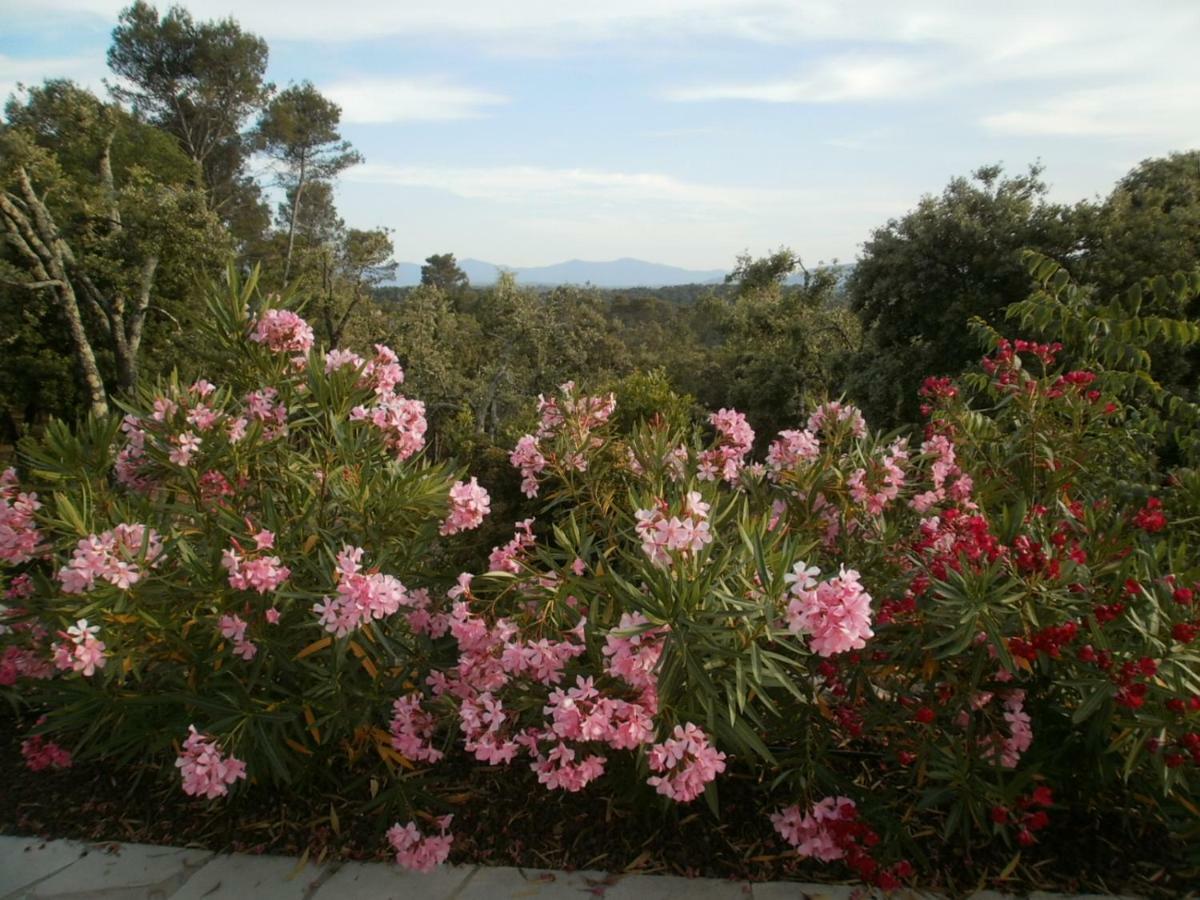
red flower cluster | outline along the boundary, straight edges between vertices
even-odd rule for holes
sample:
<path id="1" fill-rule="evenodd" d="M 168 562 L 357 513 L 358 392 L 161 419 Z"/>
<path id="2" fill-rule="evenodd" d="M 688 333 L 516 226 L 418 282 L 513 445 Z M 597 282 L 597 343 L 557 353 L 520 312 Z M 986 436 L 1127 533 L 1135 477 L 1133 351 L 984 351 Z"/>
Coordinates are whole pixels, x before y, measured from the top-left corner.
<path id="1" fill-rule="evenodd" d="M 1134 515 L 1132 520 L 1134 525 L 1151 534 L 1156 533 L 1164 529 L 1168 523 L 1166 516 L 1161 510 L 1162 502 L 1156 497 L 1151 497 L 1146 502 L 1145 506 Z"/>
<path id="2" fill-rule="evenodd" d="M 1018 825 L 1017 841 L 1021 846 L 1028 847 L 1036 842 L 1035 832 L 1042 830 L 1049 824 L 1049 816 L 1045 810 L 1053 805 L 1053 797 L 1051 788 L 1043 785 L 1037 787 L 1030 793 L 1019 798 L 1014 808 L 1010 810 L 1003 806 L 994 806 L 991 811 L 991 819 L 998 825 L 1014 824 Z"/>

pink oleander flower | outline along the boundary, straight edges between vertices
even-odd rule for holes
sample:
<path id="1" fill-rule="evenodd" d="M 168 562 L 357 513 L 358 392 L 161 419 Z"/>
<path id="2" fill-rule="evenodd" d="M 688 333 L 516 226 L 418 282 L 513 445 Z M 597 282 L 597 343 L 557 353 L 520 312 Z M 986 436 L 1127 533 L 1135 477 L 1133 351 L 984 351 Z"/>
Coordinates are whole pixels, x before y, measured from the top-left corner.
<path id="1" fill-rule="evenodd" d="M 487 491 L 479 485 L 476 478 L 472 477 L 470 482 L 457 481 L 450 490 L 450 511 L 440 529 L 441 535 L 450 535 L 479 527 L 485 517 L 490 511 L 490 497 Z"/>
<path id="2" fill-rule="evenodd" d="M 733 483 L 739 477 L 746 456 L 752 448 L 755 435 L 744 416 L 735 410 L 723 409 L 710 415 L 709 420 L 718 433 L 717 445 L 699 456 L 698 477 L 702 480 L 714 480 L 718 474 L 728 482 Z"/>
<path id="3" fill-rule="evenodd" d="M 861 412 L 858 408 L 850 404 L 844 404 L 838 401 L 831 401 L 817 407 L 811 415 L 807 423 L 807 431 L 815 433 L 823 430 L 827 433 L 837 425 L 845 423 L 852 437 L 861 439 L 866 433 L 866 424 Z"/>
<path id="4" fill-rule="evenodd" d="M 430 872 L 447 859 L 454 838 L 447 832 L 453 817 L 448 815 L 435 820 L 441 832 L 440 836 L 423 835 L 412 820 L 405 827 L 397 823 L 387 832 L 387 839 L 395 854 L 396 863 L 406 869 L 419 872 Z"/>
<path id="5" fill-rule="evenodd" d="M 263 555 L 245 558 L 235 549 L 227 549 L 222 552 L 222 565 L 228 572 L 229 585 L 236 590 L 253 590 L 263 594 L 275 591 L 289 578 L 291 573 L 289 567 L 283 565 L 279 557 Z M 274 537 L 270 532 L 261 532 L 255 536 L 257 550 L 265 549 L 267 545 L 259 545 L 260 537 L 269 534 L 272 545 Z"/>
<path id="6" fill-rule="evenodd" d="M 221 635 L 233 643 L 233 653 L 247 661 L 253 659 L 257 652 L 257 646 L 244 636 L 248 624 L 236 615 L 223 615 L 219 621 L 219 628 Z"/>
<path id="7" fill-rule="evenodd" d="M 856 804 L 846 797 L 827 797 L 817 803 L 803 816 L 796 804 L 774 814 L 770 818 L 777 832 L 805 858 L 814 858 L 828 863 L 845 857 L 844 838 L 838 827 L 840 823 L 849 823 L 857 818 Z"/>
<path id="8" fill-rule="evenodd" d="M 199 379 L 189 386 L 188 391 L 201 399 L 205 399 L 211 395 L 216 391 L 216 387 L 205 379 Z"/>
<path id="9" fill-rule="evenodd" d="M 186 432 L 172 439 L 173 446 L 168 455 L 171 463 L 183 467 L 189 466 L 193 455 L 199 451 L 201 439 L 191 432 Z"/>
<path id="10" fill-rule="evenodd" d="M 531 498 L 536 497 L 539 491 L 538 476 L 544 469 L 546 465 L 546 460 L 539 448 L 537 438 L 533 435 L 527 434 L 520 438 L 515 448 L 510 454 L 510 462 L 512 466 L 519 469 L 522 477 L 521 489 L 525 496 Z"/>
<path id="11" fill-rule="evenodd" d="M 650 622 L 641 613 L 622 613 L 617 626 L 606 635 L 603 653 L 606 658 L 605 672 L 613 677 L 621 679 L 635 688 L 652 690 L 657 688 L 657 667 L 662 654 L 664 637 L 670 630 L 668 625 L 650 627 Z"/>
<path id="12" fill-rule="evenodd" d="M 858 571 L 841 568 L 838 576 L 816 584 L 814 570 L 804 568 L 804 563 L 797 563 L 793 575 L 784 577 L 792 582 L 790 593 L 792 597 L 787 609 L 788 627 L 794 634 L 810 634 L 810 650 L 824 657 L 865 647 L 866 639 L 874 636 L 871 627 L 871 597 L 860 584 Z"/>
<path id="13" fill-rule="evenodd" d="M 290 310 L 271 309 L 266 311 L 256 322 L 250 338 L 254 342 L 264 344 L 273 351 L 291 353 L 307 353 L 314 344 L 314 332 L 305 320 Z"/>
<path id="14" fill-rule="evenodd" d="M 86 677 L 90 677 L 95 674 L 96 669 L 105 667 L 107 660 L 105 656 L 106 645 L 96 637 L 101 627 L 88 624 L 87 619 L 81 619 L 59 635 L 66 641 L 54 645 L 54 659 L 56 667 L 61 670 L 71 670 L 80 673 Z"/>
<path id="15" fill-rule="evenodd" d="M 424 403 L 410 399 L 398 394 L 389 392 L 380 394 L 373 407 L 356 406 L 349 415 L 351 421 L 368 421 L 383 434 L 385 446 L 400 460 L 407 459 L 422 449 L 427 426 Z"/>
<path id="16" fill-rule="evenodd" d="M 126 445 L 119 451 L 114 467 L 116 478 L 119 483 L 133 490 L 145 492 L 153 486 L 154 481 L 142 471 L 146 465 L 145 445 L 146 433 L 141 426 L 141 420 L 132 415 L 125 415 L 122 420 L 121 431 L 126 435 Z"/>
<path id="17" fill-rule="evenodd" d="M 651 747 L 647 755 L 650 770 L 663 774 L 650 777 L 647 782 L 659 793 L 680 802 L 690 802 L 702 793 L 705 786 L 725 770 L 726 755 L 712 747 L 706 734 L 692 723 L 675 726 L 672 737 Z"/>
<path id="18" fill-rule="evenodd" d="M 508 572 L 512 574 L 520 574 L 520 565 L 526 555 L 526 551 L 537 543 L 532 528 L 535 518 L 529 518 L 517 523 L 513 539 L 502 547 L 494 547 L 489 557 L 489 572 L 499 571 Z"/>
<path id="19" fill-rule="evenodd" d="M 349 367 L 356 370 L 365 366 L 365 360 L 356 353 L 348 350 L 338 349 L 331 349 L 326 355 L 324 372 L 328 374 L 344 367 Z"/>
<path id="20" fill-rule="evenodd" d="M 361 561 L 364 550 L 346 545 L 337 557 L 337 594 L 336 598 L 325 597 L 322 602 L 314 605 L 313 610 L 318 616 L 320 624 L 329 632 L 342 637 L 359 628 L 371 619 L 381 619 L 395 614 L 403 606 L 411 608 L 413 601 L 404 585 L 392 576 L 379 573 L 365 574 L 361 572 Z"/>
<path id="21" fill-rule="evenodd" d="M 420 694 L 414 693 L 393 701 L 393 715 L 390 725 L 392 747 L 412 761 L 424 761 L 434 764 L 445 755 L 431 744 L 436 724 L 436 719 L 422 708 L 422 699 Z"/>
<path id="22" fill-rule="evenodd" d="M 710 504 L 703 502 L 698 492 L 689 492 L 685 501 L 681 516 L 668 516 L 668 504 L 660 500 L 653 508 L 635 511 L 635 529 L 641 539 L 643 551 L 655 565 L 667 566 L 671 564 L 671 552 L 689 555 L 696 553 L 712 541 L 707 515 Z"/>
<path id="23" fill-rule="evenodd" d="M 780 432 L 778 438 L 769 445 L 767 456 L 767 464 L 773 477 L 782 471 L 798 469 L 803 464 L 816 459 L 820 453 L 819 439 L 809 431 L 786 430 Z"/>
<path id="24" fill-rule="evenodd" d="M 999 753 L 1001 764 L 1004 768 L 1016 768 L 1022 755 L 1032 745 L 1033 735 L 1030 716 L 1024 709 L 1025 692 L 1021 690 L 1014 690 L 1007 693 L 1004 702 L 1004 711 L 1003 716 L 1009 728 L 1009 734 L 1006 738 L 996 734 L 994 746 L 986 748 L 985 754 L 989 759 Z"/>
<path id="25" fill-rule="evenodd" d="M 83 593 L 92 589 L 98 577 L 122 589 L 127 589 L 144 577 L 148 569 L 157 566 L 161 560 L 163 545 L 157 532 L 140 524 L 120 524 L 98 535 L 92 535 L 79 541 L 71 562 L 56 573 L 65 593 Z M 146 547 L 144 557 L 141 552 L 144 543 Z"/>
<path id="26" fill-rule="evenodd" d="M 563 790 L 569 792 L 579 792 L 591 782 L 604 773 L 606 758 L 592 753 L 579 760 L 576 750 L 559 741 L 546 755 L 536 752 L 530 767 L 537 775 L 539 783 L 545 785 L 548 790 Z"/>
<path id="27" fill-rule="evenodd" d="M 53 741 L 44 739 L 42 735 L 36 735 L 23 741 L 21 745 L 21 752 L 27 767 L 30 771 L 37 772 L 50 768 L 57 769 L 66 769 L 71 767 L 73 762 L 72 754 Z"/>
<path id="28" fill-rule="evenodd" d="M 12 577 L 5 592 L 4 599 L 11 600 L 23 600 L 34 595 L 35 589 L 34 583 L 31 576 L 27 573 L 22 573 Z"/>
<path id="29" fill-rule="evenodd" d="M 272 607 L 265 611 L 265 618 L 268 623 L 273 625 L 279 623 L 281 615 L 279 609 Z"/>
<path id="30" fill-rule="evenodd" d="M 197 732 L 195 725 L 189 725 L 189 737 L 184 741 L 183 749 L 175 764 L 181 771 L 183 791 L 190 796 L 203 796 L 209 799 L 227 795 L 230 785 L 247 777 L 245 763 L 231 755 L 226 756 L 222 753 L 218 742 L 210 736 Z"/>
<path id="31" fill-rule="evenodd" d="M 202 431 L 207 431 L 211 429 L 221 417 L 221 413 L 207 405 L 200 405 L 191 410 L 186 417 L 187 422 Z"/>
<path id="32" fill-rule="evenodd" d="M 153 401 L 151 417 L 153 421 L 161 423 L 174 416 L 179 410 L 178 404 L 168 398 L 159 396 Z"/>
<path id="33" fill-rule="evenodd" d="M 227 427 L 228 438 L 231 443 L 235 444 L 240 442 L 245 437 L 247 428 L 249 423 L 247 419 L 240 416 L 229 420 Z"/>
<path id="34" fill-rule="evenodd" d="M 382 344 L 375 344 L 376 356 L 369 362 L 364 370 L 363 377 L 359 382 L 360 386 L 372 388 L 376 394 L 381 396 L 393 393 L 395 388 L 404 382 L 404 373 L 398 362 L 398 358 L 394 351 Z"/>
<path id="35" fill-rule="evenodd" d="M 55 664 L 43 654 L 32 649 L 9 645 L 0 650 L 0 686 L 12 686 L 21 678 L 29 678 L 39 680 L 48 680 L 54 676 Z"/>
<path id="36" fill-rule="evenodd" d="M 11 467 L 0 473 L 0 560 L 9 564 L 18 564 L 28 561 L 41 552 L 40 533 L 36 527 L 35 512 L 42 507 L 35 493 L 19 493 L 16 470 Z"/>

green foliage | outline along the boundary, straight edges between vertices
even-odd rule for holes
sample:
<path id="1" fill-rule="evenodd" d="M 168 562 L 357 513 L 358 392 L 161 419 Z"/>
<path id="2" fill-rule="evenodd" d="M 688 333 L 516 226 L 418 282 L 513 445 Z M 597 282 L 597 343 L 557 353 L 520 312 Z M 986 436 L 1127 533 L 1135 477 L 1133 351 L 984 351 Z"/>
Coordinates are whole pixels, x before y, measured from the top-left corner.
<path id="1" fill-rule="evenodd" d="M 458 266 L 453 253 L 434 254 L 425 259 L 425 263 L 421 268 L 421 284 L 427 286 L 434 287 L 443 292 L 448 293 L 467 286 L 469 282 L 466 274 Z"/>
<path id="2" fill-rule="evenodd" d="M 1078 241 L 1070 208 L 1048 202 L 1038 166 L 1023 175 L 1006 176 L 998 165 L 978 169 L 970 178 L 954 178 L 939 197 L 925 196 L 914 211 L 876 230 L 866 243 L 847 285 L 853 311 L 859 315 L 866 336 L 861 351 L 850 363 L 845 388 L 863 407 L 871 421 L 886 427 L 916 420 L 916 390 L 928 375 L 954 375 L 966 369 L 976 350 L 962 335 L 967 320 L 974 315 L 996 326 L 1008 305 L 1028 294 L 1029 280 L 1019 254 L 1029 247 L 1060 261 L 1070 257 Z"/>

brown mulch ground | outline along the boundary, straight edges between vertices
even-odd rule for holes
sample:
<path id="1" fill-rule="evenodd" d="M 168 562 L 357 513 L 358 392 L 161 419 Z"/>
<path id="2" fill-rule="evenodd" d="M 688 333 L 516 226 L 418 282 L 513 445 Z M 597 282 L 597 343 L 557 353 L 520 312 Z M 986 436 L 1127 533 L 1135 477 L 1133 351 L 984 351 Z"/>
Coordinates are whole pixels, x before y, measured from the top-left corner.
<path id="1" fill-rule="evenodd" d="M 647 801 L 646 794 L 616 799 L 595 793 L 548 793 L 524 768 L 491 768 L 462 759 L 442 763 L 436 813 L 454 812 L 452 862 L 543 868 L 629 871 L 752 880 L 835 881 L 847 875 L 840 866 L 797 861 L 787 855 L 763 813 L 753 784 L 728 776 L 721 779 L 721 820 L 714 819 L 702 800 L 684 808 Z M 371 806 L 368 783 L 337 796 L 295 797 L 266 787 L 241 788 L 228 799 L 211 803 L 186 798 L 174 780 L 165 783 L 157 766 L 121 769 L 90 762 L 62 772 L 28 773 L 18 752 L 24 725 L 0 715 L 0 832 L 93 841 L 146 842 L 245 852 L 303 855 L 313 859 L 386 860 L 385 830 L 397 817 L 396 804 Z M 1078 820 L 1056 810 L 1055 825 L 1013 865 L 1014 851 L 999 845 L 967 858 L 959 848 L 943 847 L 942 856 L 918 865 L 922 888 L 962 895 L 978 888 L 1124 893 L 1178 898 L 1200 887 L 1200 850 L 1169 840 L 1159 828 L 1136 833 L 1113 816 L 1107 821 Z M 432 803 L 413 797 L 416 805 L 428 808 Z"/>

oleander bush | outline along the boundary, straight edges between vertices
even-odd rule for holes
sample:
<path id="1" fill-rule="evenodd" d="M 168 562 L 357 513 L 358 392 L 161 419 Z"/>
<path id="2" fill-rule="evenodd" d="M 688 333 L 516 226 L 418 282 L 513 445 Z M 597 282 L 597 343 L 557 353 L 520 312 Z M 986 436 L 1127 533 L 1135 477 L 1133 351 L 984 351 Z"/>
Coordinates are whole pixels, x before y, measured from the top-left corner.
<path id="1" fill-rule="evenodd" d="M 567 385 L 538 403 L 537 426 L 514 445 L 510 462 L 535 515 L 514 524 L 512 540 L 481 554 L 472 533 L 489 512 L 489 486 L 422 455 L 426 425 L 421 401 L 406 396 L 396 354 L 380 345 L 371 358 L 317 346 L 297 311 L 236 281 L 211 301 L 207 326 L 219 351 L 209 380 L 146 388 L 121 419 L 92 420 L 75 432 L 55 424 L 4 477 L 0 556 L 7 567 L 0 682 L 13 705 L 45 714 L 23 747 L 30 768 L 63 767 L 80 758 L 155 762 L 187 792 L 219 804 L 229 791 L 294 790 L 358 778 L 403 821 L 386 834 L 400 864 L 427 871 L 448 856 L 455 826 L 438 805 L 436 771 L 454 754 L 484 765 L 528 767 L 546 791 L 593 791 L 721 811 L 722 778 L 750 778 L 784 851 L 830 863 L 884 889 L 917 879 L 932 844 L 1033 846 L 1056 816 L 1130 811 L 1184 834 L 1194 833 L 1200 756 L 1199 474 L 1156 459 L 1142 357 L 1112 355 L 1058 272 L 1034 258 L 1040 291 L 1015 313 L 1064 340 L 1008 340 L 978 324 L 990 352 L 961 382 L 932 377 L 921 389 L 925 427 L 917 435 L 872 433 L 855 407 L 833 400 L 760 445 L 743 415 L 723 408 L 697 428 L 677 397 L 666 414 L 619 415 L 615 397 Z M 1192 331 L 1158 327 L 1142 336 L 1187 348 Z M 632 395 L 658 394 L 652 380 Z"/>

